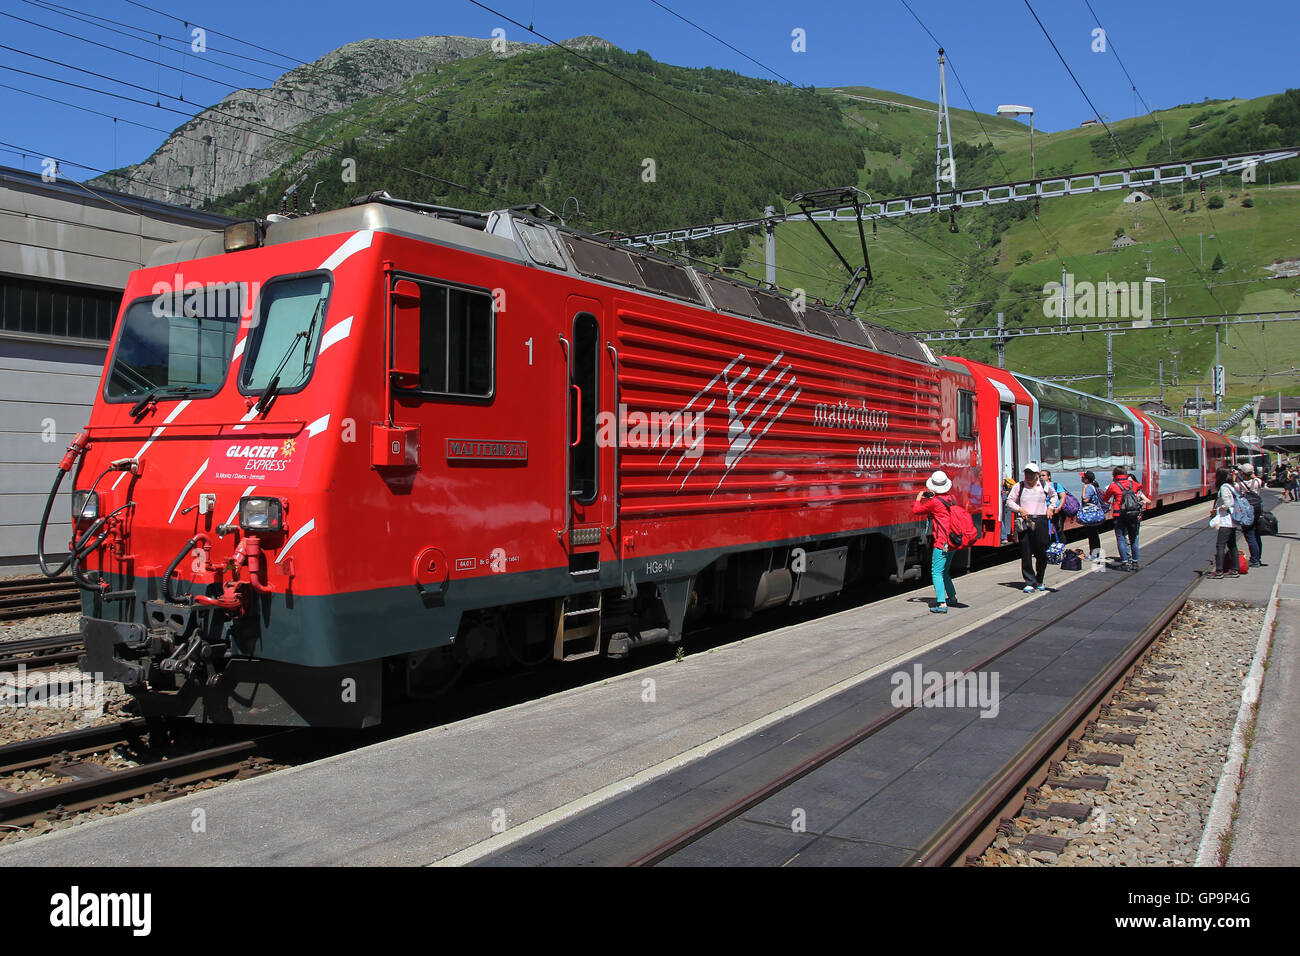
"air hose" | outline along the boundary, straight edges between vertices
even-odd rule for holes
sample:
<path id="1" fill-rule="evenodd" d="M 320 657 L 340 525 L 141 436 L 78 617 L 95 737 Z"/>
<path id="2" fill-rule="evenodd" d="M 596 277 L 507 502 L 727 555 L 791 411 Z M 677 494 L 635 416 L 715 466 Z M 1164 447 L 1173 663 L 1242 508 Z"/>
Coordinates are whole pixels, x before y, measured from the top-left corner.
<path id="1" fill-rule="evenodd" d="M 38 530 L 37 551 L 38 563 L 41 571 L 48 577 L 55 577 L 65 572 L 76 556 L 75 551 L 56 569 L 52 571 L 47 567 L 44 549 L 44 540 L 51 511 L 62 480 L 86 447 L 88 439 L 87 433 L 83 431 L 79 433 L 68 447 L 60 465 L 45 506 Z"/>
<path id="2" fill-rule="evenodd" d="M 172 582 L 178 566 L 183 559 L 198 543 L 201 539 L 201 535 L 195 535 L 186 542 L 166 569 L 163 580 L 162 590 L 164 599 L 170 603 L 180 603 L 180 599 L 172 595 L 171 588 Z"/>

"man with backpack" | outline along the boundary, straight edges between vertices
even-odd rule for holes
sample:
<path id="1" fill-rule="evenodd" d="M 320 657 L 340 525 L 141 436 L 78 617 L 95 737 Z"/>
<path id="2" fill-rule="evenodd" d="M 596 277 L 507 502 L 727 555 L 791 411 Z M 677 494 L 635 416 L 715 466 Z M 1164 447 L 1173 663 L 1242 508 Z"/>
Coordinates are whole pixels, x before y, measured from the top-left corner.
<path id="1" fill-rule="evenodd" d="M 1113 517 L 1119 556 L 1118 569 L 1135 572 L 1139 569 L 1139 540 L 1140 524 L 1144 508 L 1152 503 L 1142 491 L 1137 481 L 1128 474 L 1125 466 L 1115 466 L 1112 472 L 1113 480 L 1101 497 L 1104 505 L 1114 501 Z"/>
<path id="2" fill-rule="evenodd" d="M 932 580 L 936 594 L 936 604 L 929 609 L 933 613 L 947 613 L 949 597 L 954 607 L 959 607 L 951 575 L 952 558 L 956 551 L 974 544 L 977 535 L 972 518 L 967 510 L 957 502 L 951 493 L 952 484 L 945 472 L 938 470 L 926 481 L 926 490 L 917 493 L 912 512 L 930 517 L 933 540 L 931 563 Z"/>
<path id="3" fill-rule="evenodd" d="M 1262 499 L 1260 493 L 1263 486 L 1262 480 L 1255 475 L 1253 464 L 1246 462 L 1237 466 L 1234 489 L 1239 497 L 1244 498 L 1251 506 L 1253 521 L 1240 527 L 1249 551 L 1249 567 L 1267 567 L 1262 561 L 1262 550 L 1259 529 L 1259 517 L 1262 510 Z"/>

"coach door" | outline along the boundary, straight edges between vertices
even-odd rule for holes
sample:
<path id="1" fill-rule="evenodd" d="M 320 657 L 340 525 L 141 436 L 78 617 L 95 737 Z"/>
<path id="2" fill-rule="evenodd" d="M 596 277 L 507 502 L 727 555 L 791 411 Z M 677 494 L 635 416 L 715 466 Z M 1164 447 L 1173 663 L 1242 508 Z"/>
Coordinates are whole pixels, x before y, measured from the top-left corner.
<path id="1" fill-rule="evenodd" d="M 568 517 L 567 535 L 571 575 L 577 580 L 599 581 L 601 552 L 613 555 L 602 543 L 616 534 L 613 489 L 616 442 L 601 441 L 601 421 L 614 415 L 615 366 L 610 363 L 613 350 L 606 347 L 601 304 L 586 297 L 570 296 L 568 302 L 570 321 L 566 343 L 568 372 L 567 425 Z"/>
<path id="2" fill-rule="evenodd" d="M 1016 462 L 1016 448 L 1014 406 L 1004 404 L 1000 408 L 998 439 L 999 445 L 999 479 L 1009 477 L 1015 478 L 1018 474 Z"/>

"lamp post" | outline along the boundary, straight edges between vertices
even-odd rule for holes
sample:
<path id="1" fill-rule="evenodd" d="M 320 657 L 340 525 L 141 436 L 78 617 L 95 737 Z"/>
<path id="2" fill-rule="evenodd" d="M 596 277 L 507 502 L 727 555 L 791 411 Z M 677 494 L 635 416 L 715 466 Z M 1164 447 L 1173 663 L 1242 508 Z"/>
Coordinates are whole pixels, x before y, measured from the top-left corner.
<path id="1" fill-rule="evenodd" d="M 996 113 L 1000 116 L 1013 117 L 1029 115 L 1030 127 L 1031 179 L 1036 178 L 1036 172 L 1033 141 L 1034 119 L 1034 109 L 1029 106 L 1008 104 L 998 106 Z"/>
<path id="2" fill-rule="evenodd" d="M 1147 283 L 1158 283 L 1162 290 L 1162 318 L 1167 320 L 1167 297 L 1166 288 L 1167 284 L 1165 279 L 1152 276 L 1146 276 L 1143 280 Z"/>

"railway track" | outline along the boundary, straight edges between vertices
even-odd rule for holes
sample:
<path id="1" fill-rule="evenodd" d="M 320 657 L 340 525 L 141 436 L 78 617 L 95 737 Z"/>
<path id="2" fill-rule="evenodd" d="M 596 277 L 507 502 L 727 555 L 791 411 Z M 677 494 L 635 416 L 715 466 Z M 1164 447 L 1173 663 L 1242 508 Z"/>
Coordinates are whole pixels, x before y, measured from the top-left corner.
<path id="1" fill-rule="evenodd" d="M 1062 758 L 1075 751 L 1095 727 L 1096 720 L 1151 649 L 1153 642 L 1180 610 L 1200 579 L 1198 575 L 1166 606 L 1158 610 L 1150 624 L 1105 671 L 1092 679 L 1083 691 L 1036 736 L 1032 745 L 985 785 L 973 800 L 928 839 L 911 861 L 915 866 L 961 865 L 973 861 L 997 837 L 1000 827 L 1025 807 L 1027 793 L 1043 783 Z M 869 721 L 830 746 L 824 748 L 657 843 L 620 862 L 636 867 L 663 863 L 703 837 L 736 819 L 812 772 L 828 764 L 916 709 L 899 708 Z M 1128 578 L 1112 573 L 1103 592 L 1080 596 L 1053 609 L 1053 614 L 1027 634 L 963 669 L 968 672 L 982 671 L 1019 646 L 1066 619 Z M 1146 548 L 1147 563 L 1174 550 L 1197 532 L 1191 531 L 1173 534 Z"/>
<path id="2" fill-rule="evenodd" d="M 1178 614 L 1201 579 L 1198 575 L 1174 600 L 1166 605 L 1108 669 L 1097 677 L 1039 736 L 1032 747 L 1004 769 L 961 817 L 939 832 L 917 858 L 917 866 L 975 865 L 1000 833 L 1009 833 L 1012 820 L 1023 812 L 1051 815 L 1069 814 L 1080 808 L 1074 805 L 1033 806 L 1035 791 L 1046 782 L 1073 789 L 1103 789 L 1107 781 L 1101 774 L 1069 780 L 1059 777 L 1060 762 L 1068 757 L 1102 768 L 1122 762 L 1122 754 L 1096 749 L 1098 744 L 1110 747 L 1132 742 L 1126 734 L 1100 732 L 1098 721 L 1130 727 L 1145 724 L 1147 718 L 1119 713 L 1155 708 L 1151 700 L 1133 699 L 1129 694 L 1165 693 L 1161 689 L 1139 687 L 1131 682 L 1134 675 L 1155 650 L 1156 641 Z M 1027 850 L 1046 849 L 1059 853 L 1067 841 L 1041 846 L 1034 842 L 1059 838 L 1030 837 L 1022 847 Z"/>
<path id="3" fill-rule="evenodd" d="M 880 706 L 864 691 L 861 705 L 827 705 L 828 717 L 770 731 L 771 742 L 718 759 L 717 766 L 662 779 L 657 790 L 613 802 L 482 858 L 487 865 L 551 862 L 581 865 L 717 865 L 717 859 L 735 859 L 756 829 L 765 832 L 764 822 L 789 817 L 784 790 L 824 767 L 817 783 L 800 791 L 803 800 L 812 792 L 825 793 L 836 809 L 826 813 L 843 813 L 858 772 L 875 758 L 858 755 L 847 758 L 843 774 L 829 766 L 858 746 L 877 747 L 876 737 L 888 729 L 884 753 L 908 738 L 906 725 L 891 726 L 915 713 L 922 727 L 929 719 L 918 706 Z M 914 865 L 957 865 L 981 851 L 997 835 L 999 825 L 1026 803 L 1026 787 L 1035 787 L 1057 772 L 1056 762 L 1080 749 L 1106 705 L 1186 601 L 1200 577 L 1192 575 L 1186 585 L 1161 590 L 1161 607 L 1142 607 L 1143 629 L 1135 620 L 1123 652 L 1099 658 L 1096 672 L 1079 672 L 1075 696 L 1037 732 L 969 797 L 957 796 L 950 819 L 936 819 L 933 832 L 919 834 L 907 861 Z M 1042 609 L 1050 615 L 1029 614 L 1009 638 L 992 646 L 971 644 L 975 659 L 960 661 L 960 671 L 969 674 L 1016 666 L 1015 660 L 1036 654 L 1034 639 L 1059 626 L 1094 602 L 1108 602 L 1108 592 L 1135 577 L 1110 572 L 1093 587 L 1063 593 Z M 1166 558 L 1179 563 L 1200 529 L 1174 531 L 1144 547 L 1145 567 Z M 700 849 L 687 849 L 725 826 Z M 1105 723 L 1135 721 L 1139 718 L 1111 717 Z M 694 781 L 708 779 L 708 786 L 696 791 Z M 838 776 L 849 790 L 834 789 Z M 1113 762 L 1114 755 L 1106 754 L 1099 763 Z M 1123 740 L 1103 739 L 1105 744 L 1120 744 Z M 1127 702 L 1114 705 L 1117 716 Z"/>
<path id="4" fill-rule="evenodd" d="M 189 786 L 211 780 L 252 777 L 270 770 L 293 748 L 307 740 L 311 732 L 300 728 L 274 730 L 208 746 L 171 748 L 163 753 L 146 744 L 149 726 L 141 719 L 0 746 L 0 826 L 20 829 L 41 820 L 57 820 L 74 814 L 140 798 L 163 800 L 184 794 Z M 67 779 L 60 782 L 15 792 L 4 787 L 4 782 L 18 773 L 39 771 Z M 135 766 L 115 769 L 93 759 L 124 752 L 139 763 Z"/>
<path id="5" fill-rule="evenodd" d="M 66 577 L 50 579 L 42 575 L 0 581 L 0 621 L 8 621 L 57 613 L 81 610 L 80 590 L 72 579 Z"/>
<path id="6" fill-rule="evenodd" d="M 75 664 L 84 647 L 82 636 L 76 633 L 0 642 L 0 672 L 14 670 L 21 664 L 29 669 L 40 669 L 67 664 Z"/>

